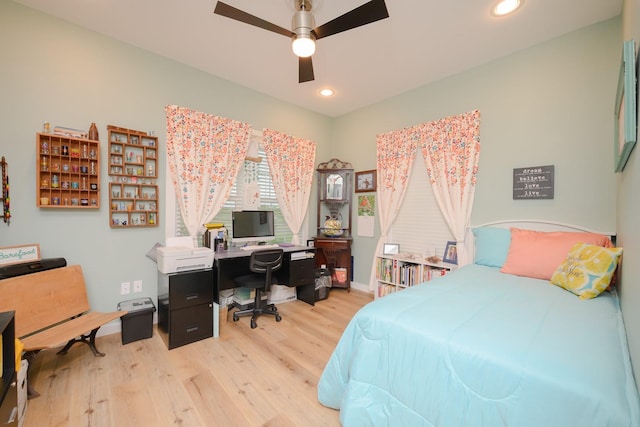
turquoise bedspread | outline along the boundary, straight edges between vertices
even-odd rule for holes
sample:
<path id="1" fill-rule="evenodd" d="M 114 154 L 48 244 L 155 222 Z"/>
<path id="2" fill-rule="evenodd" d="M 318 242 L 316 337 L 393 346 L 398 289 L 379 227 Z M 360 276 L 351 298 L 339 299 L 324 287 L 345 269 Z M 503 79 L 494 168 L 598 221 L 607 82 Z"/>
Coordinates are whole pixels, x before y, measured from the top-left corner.
<path id="1" fill-rule="evenodd" d="M 633 376 L 617 293 L 605 292 L 596 299 L 584 300 L 545 281 L 502 274 L 498 269 L 470 264 L 449 275 L 372 302 L 359 311 L 347 327 L 324 371 L 318 386 L 318 398 L 323 405 L 340 410 L 340 420 L 344 426 L 514 426 L 518 427 L 583 426 L 640 426 L 639 399 Z"/>

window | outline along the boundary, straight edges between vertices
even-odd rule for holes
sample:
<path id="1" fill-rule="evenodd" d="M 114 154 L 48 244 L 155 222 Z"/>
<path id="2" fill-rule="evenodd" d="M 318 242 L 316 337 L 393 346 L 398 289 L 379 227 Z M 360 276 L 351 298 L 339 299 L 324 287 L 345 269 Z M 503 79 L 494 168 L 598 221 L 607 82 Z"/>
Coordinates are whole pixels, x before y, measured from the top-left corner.
<path id="1" fill-rule="evenodd" d="M 244 190 L 247 183 L 252 181 L 256 180 L 259 187 L 260 197 L 260 206 L 250 208 L 258 210 L 274 210 L 275 230 L 276 238 L 275 243 L 282 242 L 290 242 L 293 235 L 282 215 L 271 179 L 268 162 L 266 158 L 266 154 L 260 145 L 258 152 L 258 157 L 262 160 L 259 162 L 249 161 L 245 161 L 232 188 L 228 199 L 221 210 L 210 222 L 222 222 L 231 234 L 231 212 L 238 210 L 242 210 L 244 205 Z M 187 236 L 188 232 L 183 222 L 177 202 L 175 207 L 176 229 L 175 236 Z M 198 241 L 202 242 L 202 236 L 198 235 Z"/>
<path id="2" fill-rule="evenodd" d="M 398 243 L 402 252 L 412 252 L 419 253 L 429 256 L 436 255 L 443 258 L 447 241 L 455 240 L 447 224 L 435 199 L 422 156 L 419 151 L 416 156 L 405 196 L 397 217 L 390 231 L 390 242 L 384 243 Z"/>

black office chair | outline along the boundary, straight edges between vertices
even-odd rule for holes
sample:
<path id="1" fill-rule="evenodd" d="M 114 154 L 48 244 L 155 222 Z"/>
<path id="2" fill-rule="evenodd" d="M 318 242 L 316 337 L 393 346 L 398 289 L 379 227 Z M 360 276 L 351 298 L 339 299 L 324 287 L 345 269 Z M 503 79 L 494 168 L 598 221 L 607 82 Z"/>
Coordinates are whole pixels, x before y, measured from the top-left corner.
<path id="1" fill-rule="evenodd" d="M 250 269 L 254 274 L 240 276 L 234 279 L 235 285 L 237 286 L 255 289 L 255 300 L 252 308 L 247 309 L 234 312 L 233 317 L 234 323 L 241 316 L 251 315 L 251 328 L 257 328 L 256 318 L 261 315 L 266 314 L 275 316 L 276 323 L 282 320 L 274 304 L 262 304 L 262 291 L 268 291 L 271 285 L 279 283 L 277 277 L 273 276 L 272 272 L 277 270 L 282 266 L 283 260 L 283 250 L 278 248 L 272 249 L 256 250 L 251 253 L 250 262 Z"/>

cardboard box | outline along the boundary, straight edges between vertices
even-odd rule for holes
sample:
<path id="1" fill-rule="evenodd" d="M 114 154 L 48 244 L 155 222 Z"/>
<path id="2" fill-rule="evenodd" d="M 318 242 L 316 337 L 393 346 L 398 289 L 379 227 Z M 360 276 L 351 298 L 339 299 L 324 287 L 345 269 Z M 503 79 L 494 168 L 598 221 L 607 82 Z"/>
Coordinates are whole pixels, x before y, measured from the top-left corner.
<path id="1" fill-rule="evenodd" d="M 234 295 L 233 299 L 234 305 L 234 306 L 240 310 L 244 310 L 249 308 L 254 305 L 255 294 L 253 297 L 244 299 Z M 268 296 L 267 294 L 263 293 L 261 296 L 262 301 L 266 301 Z"/>
<path id="2" fill-rule="evenodd" d="M 249 299 L 251 300 L 255 298 L 255 289 L 251 288 L 250 288 L 239 287 L 234 289 L 234 294 L 233 298 L 234 302 L 241 301 Z"/>
<path id="3" fill-rule="evenodd" d="M 290 301 L 297 300 L 296 287 L 290 287 L 283 285 L 272 285 L 269 292 L 268 303 L 278 304 Z"/>
<path id="4" fill-rule="evenodd" d="M 223 307 L 227 307 L 233 304 L 234 289 L 225 289 L 227 290 L 223 290 L 219 291 L 219 298 L 220 306 Z"/>

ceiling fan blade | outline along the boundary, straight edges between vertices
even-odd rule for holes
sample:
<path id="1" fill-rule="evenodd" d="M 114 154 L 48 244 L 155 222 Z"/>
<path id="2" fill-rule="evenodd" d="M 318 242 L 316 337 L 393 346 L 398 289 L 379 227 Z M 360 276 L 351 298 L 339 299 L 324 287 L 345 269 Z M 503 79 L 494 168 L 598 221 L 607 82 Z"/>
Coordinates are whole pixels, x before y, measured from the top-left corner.
<path id="1" fill-rule="evenodd" d="M 384 0 L 372 0 L 320 26 L 313 30 L 316 36 L 316 40 L 326 37 L 348 30 L 384 19 L 389 17 L 388 11 Z"/>
<path id="2" fill-rule="evenodd" d="M 312 62 L 312 56 L 308 57 L 299 57 L 299 83 L 302 83 L 314 80 L 314 74 Z"/>
<path id="3" fill-rule="evenodd" d="M 276 33 L 287 37 L 291 37 L 295 34 L 290 30 L 286 29 L 276 25 L 236 8 L 220 1 L 218 1 L 215 8 L 214 13 L 226 17 Z"/>

